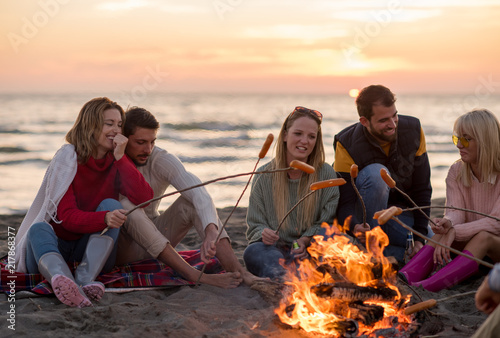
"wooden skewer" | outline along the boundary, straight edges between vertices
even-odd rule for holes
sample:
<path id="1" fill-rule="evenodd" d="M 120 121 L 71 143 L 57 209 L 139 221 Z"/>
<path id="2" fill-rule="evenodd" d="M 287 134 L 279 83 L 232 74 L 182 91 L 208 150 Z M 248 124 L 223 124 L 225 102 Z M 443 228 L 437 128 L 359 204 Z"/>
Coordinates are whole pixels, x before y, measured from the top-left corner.
<path id="1" fill-rule="evenodd" d="M 363 198 L 362 197 L 360 193 L 355 184 L 354 179 L 357 177 L 358 173 L 358 166 L 355 164 L 353 164 L 350 169 L 351 183 L 357 195 L 362 207 L 363 215 L 363 227 L 365 223 L 366 225 L 366 209 Z"/>
<path id="2" fill-rule="evenodd" d="M 457 207 L 449 206 L 420 206 L 422 207 L 417 206 L 417 207 L 403 209 L 402 211 L 411 211 L 419 209 L 425 209 L 429 208 L 430 209 L 434 208 L 449 209 L 458 210 L 477 214 L 486 217 L 499 221 L 500 221 L 500 218 L 490 215 L 477 211 L 469 209 Z"/>
<path id="3" fill-rule="evenodd" d="M 339 186 L 344 184 L 346 183 L 345 179 L 341 178 L 337 178 L 335 179 L 325 180 L 323 181 L 315 182 L 310 185 L 310 189 L 311 191 L 301 198 L 287 213 L 282 219 L 278 227 L 275 232 L 277 235 L 279 231 L 285 220 L 290 213 L 303 201 L 318 190 L 329 187 Z"/>
<path id="4" fill-rule="evenodd" d="M 207 181 L 193 186 L 182 189 L 168 193 L 158 197 L 153 198 L 136 206 L 130 210 L 125 213 L 125 216 L 127 216 L 134 211 L 150 203 L 164 198 L 170 196 L 186 191 L 203 186 L 220 181 L 238 177 L 257 174 L 265 174 L 269 173 L 282 172 L 296 169 L 300 169 L 300 168 L 289 166 L 291 167 L 262 171 L 255 171 L 226 176 Z M 109 230 L 109 226 L 102 231 L 100 235 L 104 234 Z"/>
<path id="5" fill-rule="evenodd" d="M 410 306 L 405 308 L 404 312 L 407 316 L 408 315 L 433 307 L 439 302 L 446 301 L 453 298 L 465 296 L 474 294 L 477 292 L 474 290 L 472 291 L 471 291 L 454 295 L 439 299 L 430 299 Z"/>
<path id="6" fill-rule="evenodd" d="M 237 207 L 247 188 L 253 176 L 253 173 L 249 178 L 233 209 L 232 209 L 230 213 L 223 224 L 222 228 L 219 231 L 215 241 L 215 245 L 219 240 L 221 235 L 227 223 Z M 261 159 L 265 157 L 274 139 L 274 136 L 271 132 L 267 137 L 265 142 L 260 152 L 259 153 L 258 158 L 254 167 L 253 172 L 255 172 L 257 168 L 258 164 Z M 206 267 L 205 263 L 202 268 L 199 276 L 194 286 L 198 286 Z"/>
<path id="7" fill-rule="evenodd" d="M 418 208 L 418 205 L 411 199 L 409 195 L 408 195 L 396 186 L 396 183 L 392 178 L 386 169 L 382 168 L 380 171 L 381 176 L 384 181 L 390 188 L 394 188 L 395 189 L 409 200 L 414 206 Z M 436 226 L 435 222 L 421 209 L 420 208 L 416 210 L 418 210 L 435 226 Z"/>
<path id="8" fill-rule="evenodd" d="M 434 244 L 442 247 L 458 255 L 463 256 L 472 260 L 487 267 L 492 268 L 494 267 L 494 265 L 470 255 L 468 255 L 460 251 L 450 247 L 442 244 L 435 240 L 424 235 L 405 224 L 396 217 L 392 215 L 392 219 L 394 220 L 402 226 L 407 230 L 420 237 Z"/>
<path id="9" fill-rule="evenodd" d="M 258 164 L 261 159 L 265 157 L 274 139 L 274 136 L 271 132 L 267 137 L 265 142 L 260 152 L 257 160 L 253 170 L 255 172 L 257 168 Z M 237 207 L 239 203 L 250 183 L 253 176 L 253 173 L 249 178 L 243 190 L 234 207 L 224 223 L 221 230 L 219 232 L 217 237 L 215 241 L 217 243 L 227 223 Z"/>
<path id="10" fill-rule="evenodd" d="M 384 210 L 379 211 L 374 214 L 374 219 L 378 219 L 379 224 L 383 224 L 388 221 L 389 218 L 392 218 L 407 230 L 411 231 L 414 234 L 428 241 L 451 251 L 458 255 L 464 256 L 477 262 L 478 263 L 490 268 L 493 268 L 494 265 L 470 255 L 464 254 L 463 252 L 442 244 L 435 240 L 424 235 L 405 224 L 396 217 L 395 216 L 400 214 L 405 211 L 412 211 L 417 209 L 432 208 L 446 208 L 464 211 L 478 214 L 495 220 L 500 221 L 500 219 L 494 216 L 493 216 L 473 210 L 456 207 L 448 206 L 427 206 L 403 209 L 393 206 L 391 208 Z"/>

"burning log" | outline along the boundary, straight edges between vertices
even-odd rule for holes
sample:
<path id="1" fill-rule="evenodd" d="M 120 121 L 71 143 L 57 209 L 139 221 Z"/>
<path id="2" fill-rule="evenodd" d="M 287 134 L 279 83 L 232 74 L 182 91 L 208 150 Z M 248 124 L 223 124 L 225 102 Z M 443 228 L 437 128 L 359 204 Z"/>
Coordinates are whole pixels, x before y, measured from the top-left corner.
<path id="1" fill-rule="evenodd" d="M 315 259 L 311 259 L 311 262 L 315 265 L 317 265 L 316 270 L 324 275 L 329 274 L 334 281 L 347 281 L 345 276 L 346 272 L 346 262 L 343 258 L 339 258 L 334 262 L 322 263 Z M 373 276 L 373 279 L 382 279 L 384 276 L 384 265 L 374 259 L 371 259 L 371 272 Z M 392 264 L 392 261 L 387 260 Z"/>
<path id="2" fill-rule="evenodd" d="M 335 331 L 341 334 L 345 337 L 356 337 L 358 334 L 359 327 L 358 323 L 354 320 L 345 318 L 345 320 L 332 322 L 331 325 L 330 329 Z"/>
<path id="3" fill-rule="evenodd" d="M 395 328 L 385 328 L 383 329 L 379 329 L 374 332 L 375 336 L 378 337 L 394 337 L 399 336 L 399 331 Z"/>
<path id="4" fill-rule="evenodd" d="M 378 227 L 367 233 L 367 250 L 360 250 L 345 236 L 339 236 L 334 230 L 335 236 L 325 239 L 317 235 L 308 250 L 312 259 L 299 262 L 299 266 L 289 270 L 285 284 L 291 288 L 283 294 L 283 298 L 275 312 L 282 322 L 294 328 L 300 328 L 308 332 L 345 337 L 352 336 L 348 331 L 354 332 L 351 322 L 357 323 L 359 334 L 370 338 L 374 332 L 407 332 L 412 319 L 402 311 L 410 296 L 402 296 L 396 285 L 395 271 L 391 262 L 383 256 L 383 249 L 388 243 L 387 235 Z M 346 329 L 343 325 L 348 325 Z"/>
<path id="5" fill-rule="evenodd" d="M 397 292 L 387 287 L 376 288 L 359 286 L 355 284 L 346 282 L 333 284 L 331 283 L 320 283 L 311 287 L 311 291 L 321 298 L 331 298 L 349 302 L 358 301 L 394 301 L 398 295 Z"/>
<path id="6" fill-rule="evenodd" d="M 331 321 L 323 326 L 323 329 L 328 332 L 335 332 L 343 337 L 357 337 L 359 329 L 359 325 L 355 318 L 347 318 L 337 317 L 342 319 Z M 292 317 L 296 304 L 290 304 L 284 309 L 288 317 Z"/>
<path id="7" fill-rule="evenodd" d="M 332 278 L 335 283 L 342 282 L 348 282 L 345 276 L 334 266 L 324 263 L 317 266 L 316 271 L 322 273 L 324 277 L 327 274 Z M 375 261 L 371 270 L 373 274 L 374 279 L 383 279 L 383 265 Z"/>
<path id="8" fill-rule="evenodd" d="M 371 326 L 373 325 L 384 317 L 384 308 L 381 306 L 373 304 L 367 304 L 360 302 L 353 302 L 348 305 L 350 310 L 350 317 L 355 320 L 362 322 L 364 325 Z"/>
<path id="9" fill-rule="evenodd" d="M 320 264 L 315 270 L 323 274 L 324 277 L 327 273 L 335 282 L 343 282 L 347 281 L 345 277 L 340 273 L 339 273 L 335 267 L 331 266 L 328 264 Z"/>

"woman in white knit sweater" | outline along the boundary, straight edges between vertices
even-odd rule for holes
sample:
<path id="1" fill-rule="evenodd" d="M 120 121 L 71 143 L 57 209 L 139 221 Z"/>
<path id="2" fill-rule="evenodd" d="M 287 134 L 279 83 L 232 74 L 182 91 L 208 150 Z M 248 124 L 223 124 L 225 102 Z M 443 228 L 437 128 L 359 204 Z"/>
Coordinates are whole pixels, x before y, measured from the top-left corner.
<path id="1" fill-rule="evenodd" d="M 496 117 L 489 111 L 484 109 L 469 112 L 459 117 L 455 122 L 453 140 L 459 151 L 461 159 L 454 163 L 450 168 L 446 179 L 447 193 L 446 205 L 472 210 L 500 218 L 500 124 Z M 444 217 L 435 220 L 436 226 L 431 226 L 435 234 L 434 239 L 445 245 L 461 250 L 466 254 L 481 259 L 488 256 L 495 261 L 500 261 L 500 222 L 474 213 L 451 209 L 446 209 Z M 428 244 L 422 248 L 400 272 L 411 284 L 416 286 L 421 285 L 427 290 L 435 292 L 454 285 L 476 273 L 478 269 L 478 263 L 466 257 L 459 256 L 452 260 L 448 249 L 432 244 Z M 447 265 L 429 278 L 425 279 L 438 265 Z"/>
<path id="2" fill-rule="evenodd" d="M 286 272 L 278 261 L 283 260 L 289 262 L 307 257 L 307 248 L 313 236 L 320 230 L 322 222 L 332 223 L 335 218 L 339 195 L 338 187 L 323 189 L 305 199 L 285 220 L 278 232 L 276 230 L 287 212 L 308 192 L 311 183 L 318 181 L 336 178 L 336 174 L 333 169 L 325 160 L 321 129 L 322 114 L 317 111 L 298 106 L 288 116 L 282 126 L 276 145 L 276 157 L 258 170 L 269 170 L 289 167 L 291 160 L 298 160 L 315 167 L 315 172 L 310 175 L 298 170 L 268 174 L 257 175 L 253 181 L 247 216 L 247 237 L 249 244 L 243 256 L 248 271 L 258 276 L 278 279 Z"/>

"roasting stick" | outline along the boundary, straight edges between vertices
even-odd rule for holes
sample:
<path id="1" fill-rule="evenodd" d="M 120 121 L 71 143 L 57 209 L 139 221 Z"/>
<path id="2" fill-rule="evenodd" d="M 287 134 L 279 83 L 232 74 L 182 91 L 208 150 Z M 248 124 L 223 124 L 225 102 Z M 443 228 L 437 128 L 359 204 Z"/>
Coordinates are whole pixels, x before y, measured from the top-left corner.
<path id="1" fill-rule="evenodd" d="M 358 173 L 358 166 L 355 164 L 353 164 L 350 169 L 351 183 L 360 201 L 362 206 L 363 216 L 363 227 L 366 223 L 366 208 L 362 197 L 360 193 L 355 184 L 354 179 L 357 177 Z"/>
<path id="2" fill-rule="evenodd" d="M 296 161 L 298 163 L 293 163 L 298 167 L 289 166 L 291 167 L 262 171 L 256 171 L 238 174 L 222 177 L 208 181 L 189 187 L 168 193 L 158 197 L 149 200 L 140 204 L 129 210 L 125 214 L 126 217 L 131 213 L 137 209 L 157 200 L 180 193 L 212 183 L 232 178 L 256 174 L 263 174 L 279 172 L 283 172 L 295 169 L 300 169 L 298 166 L 306 165 L 302 162 Z M 110 227 L 106 227 L 101 233 L 101 236 L 108 231 Z"/>
<path id="3" fill-rule="evenodd" d="M 380 171 L 381 176 L 384 181 L 390 188 L 394 188 L 395 189 L 409 200 L 414 206 L 418 208 L 418 205 L 404 192 L 396 186 L 396 183 L 392 178 L 386 169 L 382 168 Z M 421 209 L 419 208 L 418 210 L 435 226 L 436 226 L 435 222 Z"/>
<path id="4" fill-rule="evenodd" d="M 477 211 L 474 210 L 457 207 L 449 206 L 424 206 L 420 207 L 408 208 L 402 210 L 403 212 L 406 211 L 411 211 L 419 209 L 424 209 L 428 208 L 430 209 L 434 208 L 449 209 L 458 210 L 473 213 L 499 221 L 500 221 L 500 218 L 490 215 Z"/>
<path id="5" fill-rule="evenodd" d="M 283 168 L 265 171 L 251 172 L 236 174 L 218 178 L 197 184 L 193 186 L 171 192 L 151 199 L 147 201 L 137 205 L 133 208 L 125 213 L 125 216 L 127 216 L 134 211 L 150 203 L 164 198 L 170 196 L 186 191 L 203 186 L 220 181 L 238 177 L 257 174 L 273 173 L 278 172 L 291 170 L 296 168 L 290 167 L 286 168 Z M 101 236 L 108 231 L 110 227 L 106 227 L 101 233 Z"/>
<path id="6" fill-rule="evenodd" d="M 287 213 L 282 219 L 278 226 L 278 227 L 275 232 L 277 235 L 281 227 L 284 221 L 291 212 L 304 200 L 313 193 L 315 191 L 311 191 L 300 199 Z M 301 165 L 301 170 L 306 173 L 311 174 L 315 172 L 315 168 L 309 165 L 302 162 L 300 163 L 304 165 L 302 167 Z M 296 160 L 294 160 L 289 164 L 291 165 L 298 162 L 300 162 Z"/>
<path id="7" fill-rule="evenodd" d="M 493 268 L 493 264 L 487 262 L 470 255 L 464 254 L 463 252 L 442 244 L 435 240 L 424 235 L 405 224 L 396 217 L 394 217 L 402 213 L 402 209 L 394 206 L 393 206 L 388 209 L 377 212 L 374 215 L 374 219 L 378 219 L 378 223 L 381 225 L 386 223 L 389 219 L 393 219 L 407 230 L 420 237 L 424 239 L 442 247 L 454 253 L 468 258 L 478 263 L 490 268 Z"/>
<path id="8" fill-rule="evenodd" d="M 453 298 L 465 296 L 475 294 L 476 292 L 474 289 L 473 291 L 469 291 L 467 292 L 449 296 L 444 298 L 438 299 L 430 299 L 413 305 L 408 307 L 406 307 L 404 311 L 405 315 L 409 315 L 435 306 L 439 302 L 446 301 Z"/>
<path id="9" fill-rule="evenodd" d="M 259 153 L 258 158 L 254 167 L 253 172 L 255 172 L 260 160 L 265 157 L 274 139 L 274 136 L 271 132 L 267 137 L 265 142 L 262 147 Z M 222 228 L 220 229 L 216 238 L 215 243 L 217 243 L 227 223 L 237 207 L 247 188 L 253 176 L 253 173 L 249 178 L 243 190 L 234 207 L 228 216 L 223 224 Z M 199 286 L 199 282 L 206 268 L 206 264 L 204 264 L 202 268 L 199 276 L 194 286 Z"/>
<path id="10" fill-rule="evenodd" d="M 339 186 L 344 184 L 346 183 L 345 179 L 341 178 L 335 178 L 337 179 L 333 179 L 315 182 L 310 185 L 310 189 L 311 191 L 301 198 L 287 213 L 283 218 L 275 232 L 277 235 L 279 231 L 285 220 L 290 213 L 303 201 L 318 190 L 329 187 Z"/>
<path id="11" fill-rule="evenodd" d="M 274 136 L 271 132 L 267 137 L 265 142 L 259 154 L 258 158 L 254 167 L 253 172 L 255 172 L 259 163 L 260 160 L 265 157 L 274 139 Z M 234 207 L 228 216 L 217 236 L 215 243 L 217 243 L 227 223 L 237 207 L 239 203 L 250 183 L 253 176 L 253 173 L 249 178 L 243 190 Z"/>

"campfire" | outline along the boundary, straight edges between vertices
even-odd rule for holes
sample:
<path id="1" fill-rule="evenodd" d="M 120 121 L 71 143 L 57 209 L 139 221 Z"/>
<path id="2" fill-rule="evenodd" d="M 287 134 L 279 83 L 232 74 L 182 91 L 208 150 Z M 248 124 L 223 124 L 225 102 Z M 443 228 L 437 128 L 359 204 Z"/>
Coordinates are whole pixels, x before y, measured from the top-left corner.
<path id="1" fill-rule="evenodd" d="M 336 235 L 324 241 L 322 236 L 316 236 L 308 250 L 312 259 L 298 262 L 287 274 L 287 291 L 275 311 L 282 323 L 311 332 L 341 337 L 349 336 L 354 337 L 361 335 L 370 336 L 405 336 L 412 328 L 410 316 L 404 314 L 404 307 L 410 301 L 409 296 L 402 296 L 396 285 L 396 272 L 387 258 L 383 256 L 383 250 L 388 243 L 388 238 L 379 226 L 366 233 L 366 250 L 343 233 L 344 227 L 335 224 L 331 227 L 323 223 L 329 233 Z"/>

